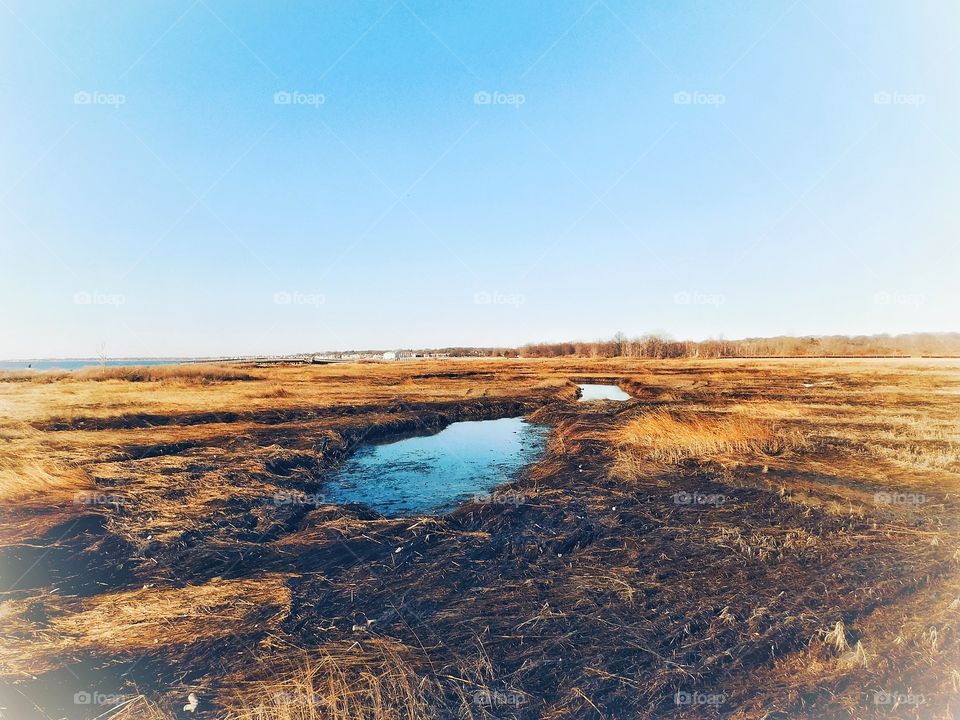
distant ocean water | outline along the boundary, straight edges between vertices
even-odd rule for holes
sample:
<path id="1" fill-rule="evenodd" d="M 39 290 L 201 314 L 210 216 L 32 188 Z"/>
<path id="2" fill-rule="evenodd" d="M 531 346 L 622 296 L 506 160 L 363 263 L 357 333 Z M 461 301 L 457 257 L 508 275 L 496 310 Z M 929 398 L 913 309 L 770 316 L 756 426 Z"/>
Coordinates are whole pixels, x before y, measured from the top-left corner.
<path id="1" fill-rule="evenodd" d="M 103 360 L 93 358 L 89 359 L 45 359 L 14 361 L 0 360 L 0 369 L 24 369 L 49 370 L 53 369 L 70 370 L 99 365 L 116 366 L 165 365 L 173 365 L 192 361 L 188 358 L 138 358 L 112 359 Z"/>

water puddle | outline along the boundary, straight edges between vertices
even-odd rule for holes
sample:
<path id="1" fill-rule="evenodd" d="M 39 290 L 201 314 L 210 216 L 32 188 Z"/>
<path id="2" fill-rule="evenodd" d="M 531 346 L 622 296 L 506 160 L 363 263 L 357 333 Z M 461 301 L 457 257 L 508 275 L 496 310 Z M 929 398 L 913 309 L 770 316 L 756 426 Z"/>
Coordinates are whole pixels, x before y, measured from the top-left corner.
<path id="1" fill-rule="evenodd" d="M 608 400 L 621 401 L 631 400 L 631 396 L 614 384 L 578 384 L 581 391 L 580 401 Z"/>
<path id="2" fill-rule="evenodd" d="M 410 438 L 385 444 L 362 447 L 347 460 L 329 484 L 324 495 L 326 501 L 338 503 L 362 503 L 388 516 L 443 512 L 515 478 L 522 469 L 539 458 L 545 447 L 548 431 L 547 427 L 526 422 L 521 418 L 506 418 L 497 420 L 456 422 L 434 435 Z"/>

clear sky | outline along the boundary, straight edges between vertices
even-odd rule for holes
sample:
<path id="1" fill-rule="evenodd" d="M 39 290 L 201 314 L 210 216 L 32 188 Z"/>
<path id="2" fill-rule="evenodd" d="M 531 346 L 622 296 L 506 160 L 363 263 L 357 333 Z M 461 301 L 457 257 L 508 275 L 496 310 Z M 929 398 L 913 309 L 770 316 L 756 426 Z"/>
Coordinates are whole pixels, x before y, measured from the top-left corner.
<path id="1" fill-rule="evenodd" d="M 407 0 L 304 2 L 0 0 L 0 358 L 280 353 L 338 348 L 513 344 L 661 331 L 680 338 L 959 330 L 960 8 L 954 0 L 771 0 L 760 2 L 577 0 L 558 2 Z"/>

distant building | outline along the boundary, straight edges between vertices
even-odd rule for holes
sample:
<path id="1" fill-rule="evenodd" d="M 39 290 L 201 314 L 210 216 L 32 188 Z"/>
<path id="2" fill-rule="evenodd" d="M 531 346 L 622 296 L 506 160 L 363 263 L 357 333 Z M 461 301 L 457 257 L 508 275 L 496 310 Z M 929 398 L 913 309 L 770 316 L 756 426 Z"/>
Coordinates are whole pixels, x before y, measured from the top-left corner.
<path id="1" fill-rule="evenodd" d="M 383 353 L 383 360 L 389 361 L 395 360 L 397 356 L 396 352 L 388 351 Z"/>

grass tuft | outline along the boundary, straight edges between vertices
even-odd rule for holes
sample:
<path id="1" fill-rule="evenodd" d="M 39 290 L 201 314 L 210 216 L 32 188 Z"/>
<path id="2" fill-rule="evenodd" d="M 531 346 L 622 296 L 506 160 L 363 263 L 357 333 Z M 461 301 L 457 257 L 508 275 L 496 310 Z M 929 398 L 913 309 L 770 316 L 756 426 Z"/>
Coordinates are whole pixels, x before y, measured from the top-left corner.
<path id="1" fill-rule="evenodd" d="M 834 627 L 824 635 L 824 642 L 827 646 L 832 648 L 837 655 L 841 655 L 849 649 L 849 645 L 846 638 L 845 628 L 842 621 L 837 621 Z"/>
<path id="2" fill-rule="evenodd" d="M 771 424 L 734 415 L 710 415 L 702 413 L 678 413 L 658 409 L 631 420 L 614 430 L 611 439 L 619 449 L 621 469 L 635 469 L 637 462 L 648 461 L 671 464 L 677 463 L 689 458 L 707 458 L 736 455 L 779 455 L 789 450 L 797 450 L 805 446 L 805 441 L 799 433 L 782 430 Z"/>

